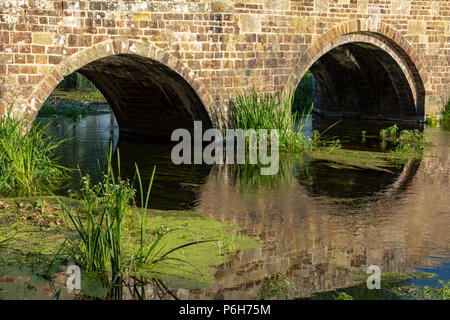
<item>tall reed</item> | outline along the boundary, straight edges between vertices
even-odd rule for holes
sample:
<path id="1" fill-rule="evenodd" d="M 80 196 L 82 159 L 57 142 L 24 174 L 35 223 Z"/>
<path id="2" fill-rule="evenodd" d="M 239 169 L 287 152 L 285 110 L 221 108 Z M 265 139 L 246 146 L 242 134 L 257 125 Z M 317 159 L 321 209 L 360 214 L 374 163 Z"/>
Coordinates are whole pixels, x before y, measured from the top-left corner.
<path id="1" fill-rule="evenodd" d="M 27 118 L 15 118 L 12 113 L 12 105 L 4 115 L 0 115 L 0 196 L 13 196 L 34 194 L 43 192 L 45 187 L 53 185 L 60 180 L 64 176 L 67 169 L 58 165 L 55 151 L 58 146 L 69 139 L 57 140 L 47 135 L 46 130 L 50 123 L 43 125 L 39 124 L 31 126 L 31 121 Z M 27 133 L 26 130 L 31 127 Z"/>
<path id="2" fill-rule="evenodd" d="M 229 105 L 230 109 L 229 127 L 246 130 L 253 129 L 257 132 L 263 128 L 269 132 L 273 129 L 279 129 L 279 148 L 291 151 L 302 151 L 307 149 L 309 145 L 309 139 L 302 134 L 303 129 L 311 114 L 312 107 L 308 110 L 303 112 L 301 116 L 296 112 L 291 112 L 294 96 L 291 92 L 280 91 L 274 94 L 269 93 L 258 94 L 253 88 L 250 94 L 245 93 L 236 93 L 234 98 L 230 99 Z"/>
<path id="3" fill-rule="evenodd" d="M 207 241 L 190 242 L 173 248 L 166 248 L 161 244 L 164 237 L 172 230 L 159 235 L 155 241 L 148 243 L 145 236 L 147 224 L 146 219 L 152 185 L 156 170 L 155 167 L 146 192 L 137 165 L 135 176 L 131 182 L 120 177 L 120 154 L 118 150 L 117 174 L 113 171 L 112 160 L 112 146 L 111 144 L 106 173 L 102 175 L 102 181 L 93 185 L 88 175 L 82 177 L 82 188 L 73 195 L 83 203 L 82 211 L 78 212 L 66 205 L 61 199 L 57 198 L 70 223 L 78 235 L 80 240 L 75 240 L 70 235 L 66 238 L 70 246 L 70 257 L 81 268 L 88 279 L 96 279 L 101 288 L 94 293 L 86 289 L 82 282 L 82 291 L 85 297 L 94 297 L 106 299 L 122 299 L 123 287 L 128 287 L 132 293 L 136 293 L 140 299 L 145 297 L 144 285 L 151 283 L 165 291 L 164 284 L 155 276 L 150 275 L 156 265 L 164 261 L 173 260 L 189 263 L 189 262 L 173 258 L 169 255 L 180 249 Z M 132 188 L 136 177 L 139 184 L 141 202 L 140 215 L 141 219 L 137 249 L 132 252 L 124 252 L 122 243 L 123 233 L 123 221 L 135 213 L 131 205 L 135 200 L 136 190 Z M 136 288 L 137 284 L 143 287 L 140 293 Z M 129 280 L 130 276 L 133 280 L 133 285 Z"/>

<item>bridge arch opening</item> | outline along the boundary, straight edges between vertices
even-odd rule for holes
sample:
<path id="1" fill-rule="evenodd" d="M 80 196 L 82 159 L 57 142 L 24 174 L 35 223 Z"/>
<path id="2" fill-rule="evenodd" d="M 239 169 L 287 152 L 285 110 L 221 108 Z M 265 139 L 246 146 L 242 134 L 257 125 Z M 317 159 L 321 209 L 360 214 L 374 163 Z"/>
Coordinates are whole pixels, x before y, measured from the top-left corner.
<path id="1" fill-rule="evenodd" d="M 203 122 L 203 128 L 212 126 L 208 113 L 199 97 L 189 83 L 179 74 L 164 64 L 152 59 L 132 54 L 119 54 L 102 58 L 89 63 L 77 71 L 90 80 L 102 93 L 109 103 L 118 123 L 121 137 L 138 136 L 146 136 L 154 140 L 169 141 L 173 130 L 180 128 L 193 129 L 193 121 L 199 120 Z"/>
<path id="2" fill-rule="evenodd" d="M 425 87 L 421 76 L 414 62 L 404 50 L 393 41 L 382 35 L 368 32 L 340 35 L 330 42 L 325 42 L 321 39 L 311 48 L 316 48 L 320 45 L 320 49 L 309 50 L 300 60 L 297 70 L 300 75 L 296 92 L 296 103 L 294 107 L 302 110 L 307 103 L 315 102 L 313 112 L 328 116 L 334 116 L 354 118 L 405 121 L 423 121 L 425 112 Z"/>
<path id="3" fill-rule="evenodd" d="M 118 124 L 121 137 L 146 138 L 152 142 L 170 142 L 172 131 L 178 128 L 193 130 L 193 121 L 202 121 L 202 126 L 205 130 L 213 126 L 213 114 L 209 110 L 211 98 L 202 81 L 198 80 L 193 72 L 176 57 L 171 54 L 148 43 L 130 40 L 128 41 L 106 41 L 85 49 L 67 58 L 48 72 L 39 86 L 31 96 L 28 103 L 31 107 L 28 112 L 35 117 L 41 107 L 65 76 L 77 72 L 91 81 L 107 100 L 113 112 Z"/>

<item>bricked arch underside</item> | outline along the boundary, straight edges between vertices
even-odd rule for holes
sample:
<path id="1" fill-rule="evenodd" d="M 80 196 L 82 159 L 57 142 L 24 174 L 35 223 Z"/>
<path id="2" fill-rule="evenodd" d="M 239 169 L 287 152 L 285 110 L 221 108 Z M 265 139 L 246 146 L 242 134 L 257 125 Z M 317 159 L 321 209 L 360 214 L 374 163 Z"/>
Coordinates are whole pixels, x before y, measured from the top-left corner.
<path id="1" fill-rule="evenodd" d="M 25 111 L 35 117 L 42 104 L 53 91 L 64 76 L 77 71 L 91 80 L 107 99 L 114 113 L 119 125 L 121 137 L 128 136 L 152 137 L 152 141 L 170 141 L 171 134 L 175 128 L 183 128 L 193 130 L 193 121 L 202 120 L 204 130 L 213 126 L 214 114 L 210 107 L 212 100 L 205 86 L 186 65 L 173 55 L 151 43 L 134 40 L 120 39 L 106 41 L 84 49 L 77 53 L 68 57 L 49 71 L 35 91 L 30 96 L 28 101 L 24 103 L 19 103 Z"/>
<path id="2" fill-rule="evenodd" d="M 373 119 L 385 119 L 415 121 L 423 121 L 425 114 L 425 99 L 426 89 L 431 86 L 422 63 L 416 51 L 395 30 L 381 23 L 378 28 L 372 30 L 357 21 L 350 21 L 334 28 L 316 40 L 300 58 L 286 86 L 292 91 L 309 68 L 313 75 L 313 98 L 316 112 L 333 116 L 343 116 Z"/>
<path id="3" fill-rule="evenodd" d="M 111 106 L 119 125 L 121 136 L 146 136 L 170 142 L 171 133 L 178 128 L 192 129 L 194 120 L 201 120 L 206 128 L 211 127 L 212 123 L 207 112 L 200 99 L 188 82 L 183 79 L 180 75 L 165 65 L 154 60 L 136 55 L 126 54 L 119 54 L 98 59 L 82 67 L 78 71 L 92 81 L 103 94 Z"/>
<path id="4" fill-rule="evenodd" d="M 415 89 L 411 89 L 410 84 L 401 67 L 390 55 L 377 46 L 368 43 L 354 42 L 342 45 L 326 53 L 313 64 L 310 69 L 314 77 L 313 82 L 313 96 L 316 112 L 328 115 L 377 119 L 414 120 L 423 119 L 424 114 L 423 101 L 415 101 L 414 93 Z M 424 96 L 422 91 L 419 98 Z"/>

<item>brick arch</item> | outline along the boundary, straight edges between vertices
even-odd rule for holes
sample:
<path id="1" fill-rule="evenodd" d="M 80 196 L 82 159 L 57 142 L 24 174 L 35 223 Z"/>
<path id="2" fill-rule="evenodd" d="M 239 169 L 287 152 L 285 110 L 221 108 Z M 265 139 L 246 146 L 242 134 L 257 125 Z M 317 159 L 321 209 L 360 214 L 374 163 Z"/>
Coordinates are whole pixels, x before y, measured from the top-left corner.
<path id="1" fill-rule="evenodd" d="M 66 76 L 95 61 L 107 57 L 125 54 L 134 55 L 153 60 L 162 64 L 175 72 L 188 83 L 197 95 L 207 112 L 210 119 L 213 120 L 215 114 L 212 108 L 213 100 L 202 80 L 196 77 L 195 73 L 191 69 L 172 53 L 151 43 L 138 40 L 120 39 L 114 40 L 107 40 L 94 45 L 65 58 L 61 63 L 51 68 L 26 102 L 23 110 L 27 113 L 34 119 L 37 114 L 39 109 L 56 87 Z"/>
<path id="2" fill-rule="evenodd" d="M 425 67 L 421 59 L 419 54 L 411 44 L 396 30 L 387 24 L 380 21 L 375 28 L 365 20 L 351 20 L 335 26 L 317 39 L 311 44 L 305 52 L 301 55 L 289 77 L 286 86 L 287 90 L 295 90 L 300 81 L 304 75 L 316 61 L 330 51 L 342 45 L 360 42 L 370 44 L 380 48 L 392 57 L 402 70 L 408 82 L 413 93 L 416 110 L 421 110 L 421 117 L 425 107 L 425 94 L 431 90 L 431 84 Z"/>

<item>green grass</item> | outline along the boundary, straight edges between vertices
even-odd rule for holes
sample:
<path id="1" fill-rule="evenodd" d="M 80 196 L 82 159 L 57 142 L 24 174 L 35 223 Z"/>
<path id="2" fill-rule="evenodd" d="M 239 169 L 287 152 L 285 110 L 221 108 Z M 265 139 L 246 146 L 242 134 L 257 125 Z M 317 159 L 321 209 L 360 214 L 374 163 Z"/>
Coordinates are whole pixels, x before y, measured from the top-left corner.
<path id="1" fill-rule="evenodd" d="M 156 264 L 147 264 L 128 274 L 149 279 L 159 278 L 172 288 L 199 288 L 216 283 L 217 266 L 230 261 L 239 250 L 259 248 L 259 239 L 242 235 L 237 225 L 216 220 L 194 211 L 146 209 L 145 245 L 143 249 L 147 248 L 163 234 L 167 233 L 159 242 L 156 247 L 162 253 L 190 242 L 199 242 L 195 245 L 188 246 L 172 252 L 169 256 L 176 259 L 167 259 Z M 34 271 L 33 278 L 39 276 L 44 284 L 61 272 L 61 267 L 73 263 L 71 245 L 66 243 L 60 253 L 56 255 L 67 237 L 74 241 L 82 240 L 54 197 L 42 196 L 38 197 L 4 198 L 0 200 L 0 274 L 9 274 L 4 268 L 9 265 L 19 277 L 24 275 L 20 273 L 23 265 Z M 121 253 L 125 259 L 140 251 L 142 209 L 130 204 L 125 211 L 121 225 Z M 83 270 L 81 287 L 85 297 L 106 297 L 108 292 L 108 284 L 103 284 L 95 277 L 96 273 L 87 273 Z M 87 222 L 86 202 L 75 198 L 59 197 L 75 216 L 78 216 L 85 226 Z M 7 296 L 13 299 L 17 298 L 12 291 Z M 5 297 L 4 292 L 0 291 L 0 299 Z M 218 240 L 211 242 L 200 242 L 211 239 Z M 180 262 L 184 260 L 190 263 Z"/>
<path id="2" fill-rule="evenodd" d="M 22 119 L 14 118 L 11 112 L 12 108 L 10 108 L 5 115 L 0 116 L 0 196 L 12 196 L 36 194 L 44 192 L 44 186 L 55 186 L 65 175 L 67 169 L 59 165 L 55 156 L 55 149 L 62 143 L 66 141 L 66 139 L 58 141 L 54 138 L 48 136 L 45 132 L 49 124 L 43 125 L 39 124 L 32 126 L 28 118 Z M 31 127 L 29 131 L 24 131 Z"/>
<path id="3" fill-rule="evenodd" d="M 293 102 L 293 94 L 281 91 L 274 94 L 259 94 L 253 89 L 250 94 L 244 93 L 236 93 L 234 98 L 230 100 L 229 104 L 230 108 L 230 113 L 229 128 L 248 130 L 253 129 L 259 134 L 261 130 L 266 130 L 270 141 L 270 130 L 275 129 L 279 129 L 279 149 L 290 152 L 298 152 L 306 150 L 311 146 L 311 139 L 302 134 L 303 129 L 311 113 L 312 108 L 305 114 L 299 117 L 297 113 L 292 113 L 291 109 Z"/>
<path id="4" fill-rule="evenodd" d="M 236 250 L 237 238 L 229 244 L 230 248 L 221 248 L 225 243 L 220 243 L 220 239 L 206 239 L 198 234 L 187 236 L 185 231 L 183 237 L 175 236 L 178 232 L 176 228 L 167 229 L 163 228 L 149 235 L 147 209 L 150 199 L 150 192 L 156 170 L 154 169 L 148 188 L 144 189 L 137 166 L 135 177 L 132 182 L 123 180 L 120 175 L 120 156 L 118 152 L 118 173 L 113 172 L 111 162 L 112 150 L 110 150 L 107 170 L 100 183 L 93 185 L 88 175 L 82 178 L 82 188 L 72 195 L 81 202 L 81 214 L 57 198 L 70 226 L 77 232 L 79 240 L 73 239 L 72 234 L 66 238 L 70 248 L 70 257 L 82 270 L 85 278 L 89 280 L 82 292 L 84 298 L 122 299 L 123 288 L 128 288 L 140 298 L 145 298 L 144 285 L 151 284 L 157 286 L 163 292 L 168 292 L 163 280 L 183 280 L 188 272 L 197 279 L 197 283 L 206 281 L 201 270 L 191 262 L 191 254 L 185 255 L 191 247 L 204 252 L 201 256 L 208 255 L 213 258 L 212 249 L 218 247 L 219 252 L 226 253 Z M 129 206 L 135 202 L 135 191 L 132 187 L 136 178 L 139 185 L 141 204 L 140 208 Z M 213 261 L 207 259 L 208 265 L 203 267 L 214 267 Z M 213 272 L 207 268 L 206 273 Z M 136 286 L 141 286 L 140 292 Z M 204 249 L 203 245 L 210 245 Z"/>
<path id="5" fill-rule="evenodd" d="M 392 162 L 398 165 L 402 165 L 411 159 L 420 159 L 423 153 L 425 147 L 428 143 L 426 136 L 417 129 L 411 130 L 400 130 L 396 124 L 388 128 L 380 130 L 380 137 L 383 145 L 390 143 L 395 147 L 387 153 L 388 154 Z"/>

